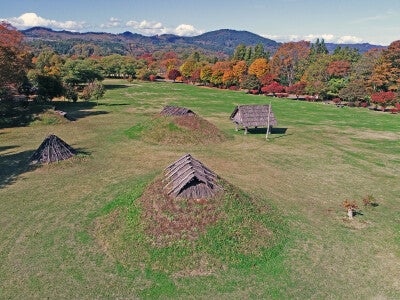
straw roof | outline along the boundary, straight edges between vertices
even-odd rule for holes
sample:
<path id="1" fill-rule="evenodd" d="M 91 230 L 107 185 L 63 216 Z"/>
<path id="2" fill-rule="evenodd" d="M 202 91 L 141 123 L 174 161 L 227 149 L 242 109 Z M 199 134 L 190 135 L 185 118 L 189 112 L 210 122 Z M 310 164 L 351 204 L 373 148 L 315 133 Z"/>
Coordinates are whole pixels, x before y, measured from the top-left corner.
<path id="1" fill-rule="evenodd" d="M 199 161 L 193 158 L 190 154 L 186 154 L 170 165 L 166 169 L 165 179 L 167 183 L 164 187 L 168 195 L 175 197 L 179 197 L 191 199 L 199 199 L 214 197 L 219 190 L 223 189 L 215 183 L 218 177 L 218 176 Z"/>
<path id="2" fill-rule="evenodd" d="M 195 113 L 191 110 L 183 107 L 171 106 L 165 106 L 161 112 L 160 113 L 161 115 L 168 116 L 174 116 L 191 115 L 195 115 Z"/>
<path id="3" fill-rule="evenodd" d="M 266 127 L 268 122 L 268 113 L 270 113 L 270 118 L 269 122 L 270 126 L 277 126 L 277 121 L 271 108 L 270 111 L 270 105 L 266 104 L 264 105 L 240 105 L 236 107 L 230 117 L 232 121 L 245 127 Z"/>
<path id="4" fill-rule="evenodd" d="M 51 134 L 45 138 L 45 139 L 39 147 L 33 154 L 30 160 L 31 164 L 44 163 L 49 164 L 47 163 L 55 162 L 68 159 L 77 154 L 75 149 L 74 149 L 54 134 Z"/>

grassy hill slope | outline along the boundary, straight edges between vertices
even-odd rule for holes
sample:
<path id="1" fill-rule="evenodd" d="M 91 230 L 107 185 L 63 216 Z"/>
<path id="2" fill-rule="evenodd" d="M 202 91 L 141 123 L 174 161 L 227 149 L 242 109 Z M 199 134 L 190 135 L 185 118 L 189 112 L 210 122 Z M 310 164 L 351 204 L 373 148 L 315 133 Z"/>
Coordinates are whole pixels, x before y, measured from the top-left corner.
<path id="1" fill-rule="evenodd" d="M 400 298 L 400 259 L 399 170 L 400 125 L 399 116 L 357 108 L 339 108 L 328 105 L 249 95 L 237 92 L 210 89 L 180 84 L 109 81 L 105 97 L 96 106 L 81 102 L 76 103 L 56 102 L 56 107 L 68 112 L 77 121 L 53 123 L 38 122 L 26 127 L 0 129 L 0 298 L 40 298 L 56 296 L 62 298 L 130 298 L 134 297 L 229 298 Z M 202 250 L 179 244 L 174 248 L 144 247 L 138 219 L 139 200 L 146 188 L 167 165 L 186 153 L 191 153 L 243 194 L 243 199 L 252 199 L 254 206 L 247 206 L 247 211 L 260 220 L 270 220 L 269 228 L 279 238 L 271 245 L 257 244 L 262 254 L 255 259 L 232 252 L 237 242 L 228 234 L 218 240 L 218 231 L 212 231 L 203 238 L 212 237 L 211 243 L 204 241 Z M 179 105 L 193 110 L 224 133 L 227 139 L 221 142 L 196 144 L 150 143 L 139 136 L 128 136 L 126 131 L 138 124 L 146 124 L 166 105 Z M 245 135 L 243 131 L 235 132 L 229 116 L 235 105 L 271 102 L 279 127 L 267 142 L 263 132 Z M 48 133 L 54 133 L 82 153 L 77 159 L 29 170 L 26 162 Z M 362 212 L 349 222 L 341 205 L 344 199 L 357 200 Z M 227 233 L 245 234 L 241 225 L 248 220 L 233 208 L 230 212 L 237 217 Z M 363 207 L 361 198 L 373 194 L 379 205 L 375 207 Z M 192 269 L 181 268 L 189 256 L 198 262 Z M 201 258 L 204 253 L 217 257 L 215 264 Z"/>

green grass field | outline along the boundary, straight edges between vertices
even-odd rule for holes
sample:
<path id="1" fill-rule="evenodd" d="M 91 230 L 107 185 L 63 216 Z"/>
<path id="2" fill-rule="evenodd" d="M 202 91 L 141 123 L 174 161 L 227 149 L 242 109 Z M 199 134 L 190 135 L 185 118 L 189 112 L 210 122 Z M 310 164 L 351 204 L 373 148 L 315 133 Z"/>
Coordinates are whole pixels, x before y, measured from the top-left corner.
<path id="1" fill-rule="evenodd" d="M 231 298 L 400 299 L 400 182 L 400 116 L 357 108 L 339 108 L 329 105 L 249 95 L 243 93 L 197 87 L 181 84 L 108 81 L 108 89 L 100 104 L 56 102 L 57 108 L 66 111 L 77 120 L 70 122 L 47 115 L 25 127 L 0 129 L 0 299 L 46 298 Z M 185 153 L 190 153 L 232 185 L 232 195 L 240 195 L 241 203 L 233 196 L 227 196 L 223 205 L 227 213 L 224 221 L 213 226 L 195 242 L 176 241 L 168 247 L 152 246 L 144 231 L 137 200 L 149 184 L 162 173 L 164 168 Z M 150 138 L 134 132 L 147 124 L 167 104 L 188 107 L 219 128 L 226 137 L 223 142 L 178 144 L 157 142 L 157 130 L 144 131 Z M 266 142 L 264 133 L 243 135 L 243 131 L 235 132 L 229 117 L 235 105 L 267 103 L 271 101 L 279 129 Z M 28 159 L 48 133 L 54 133 L 81 152 L 76 159 L 28 169 Z M 345 199 L 358 201 L 361 211 L 351 222 L 341 204 Z M 361 199 L 372 194 L 379 205 L 375 207 L 364 207 Z M 267 227 L 261 231 L 251 231 L 256 223 Z M 270 234 L 272 238 L 260 239 Z"/>

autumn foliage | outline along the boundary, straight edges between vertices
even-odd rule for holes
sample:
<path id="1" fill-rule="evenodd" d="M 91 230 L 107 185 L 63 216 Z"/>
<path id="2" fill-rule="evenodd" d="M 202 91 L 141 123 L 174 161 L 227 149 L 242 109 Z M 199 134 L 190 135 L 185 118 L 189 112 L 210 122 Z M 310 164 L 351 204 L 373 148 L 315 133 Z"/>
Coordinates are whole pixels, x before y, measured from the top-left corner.
<path id="1" fill-rule="evenodd" d="M 272 83 L 268 85 L 261 88 L 262 93 L 266 94 L 271 93 L 273 93 L 275 95 L 277 93 L 281 93 L 285 91 L 285 87 L 281 85 L 275 81 L 272 82 Z"/>
<path id="2" fill-rule="evenodd" d="M 8 23 L 4 22 L 0 22 L 0 89 L 9 84 L 16 86 L 18 86 L 22 81 L 30 64 L 31 60 L 27 47 L 23 42 L 23 35 Z"/>
<path id="3" fill-rule="evenodd" d="M 172 70 L 169 70 L 167 74 L 167 78 L 174 81 L 180 76 L 181 76 L 181 74 L 179 70 L 175 69 L 170 69 Z"/>
<path id="4" fill-rule="evenodd" d="M 389 91 L 390 92 L 385 92 L 381 91 L 383 92 L 378 92 L 371 95 L 371 102 L 379 105 L 382 106 L 382 107 L 384 110 L 387 106 L 392 105 L 396 102 L 397 95 L 393 92 Z"/>

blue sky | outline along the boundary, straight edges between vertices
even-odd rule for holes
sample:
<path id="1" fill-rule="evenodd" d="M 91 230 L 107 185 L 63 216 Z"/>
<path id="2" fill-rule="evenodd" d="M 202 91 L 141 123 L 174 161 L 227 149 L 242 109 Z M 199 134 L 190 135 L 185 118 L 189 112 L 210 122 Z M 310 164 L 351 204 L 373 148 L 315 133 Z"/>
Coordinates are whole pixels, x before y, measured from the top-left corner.
<path id="1" fill-rule="evenodd" d="M 194 1 L 186 0 L 72 0 L 0 0 L 0 19 L 8 21 L 20 30 L 35 26 L 45 26 L 56 30 L 87 31 L 100 31 L 117 33 L 128 31 L 149 35 L 171 33 L 186 36 L 191 36 L 214 30 L 226 28 L 238 30 L 246 30 L 279 41 L 296 41 L 304 39 L 314 41 L 318 36 L 328 42 L 368 42 L 376 44 L 387 45 L 400 38 L 400 0 L 276 0 L 272 1 L 266 0 L 198 0 Z"/>

